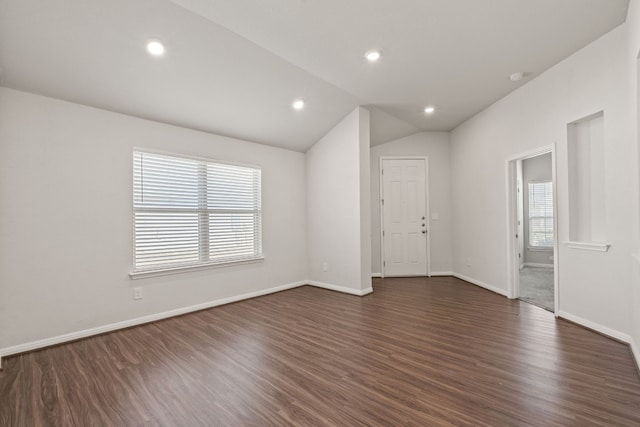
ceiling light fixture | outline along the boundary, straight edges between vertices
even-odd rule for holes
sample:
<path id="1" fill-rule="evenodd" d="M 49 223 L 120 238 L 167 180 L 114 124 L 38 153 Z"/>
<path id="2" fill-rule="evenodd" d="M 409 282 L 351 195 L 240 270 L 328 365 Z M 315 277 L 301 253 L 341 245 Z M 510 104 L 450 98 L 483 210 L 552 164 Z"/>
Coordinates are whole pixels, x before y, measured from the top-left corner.
<path id="1" fill-rule="evenodd" d="M 424 111 L 426 114 L 433 114 L 435 111 L 435 107 L 431 106 L 429 106 L 425 108 Z"/>
<path id="2" fill-rule="evenodd" d="M 296 100 L 292 103 L 292 107 L 296 110 L 301 110 L 304 108 L 305 104 L 304 100 L 300 99 L 297 100 Z"/>
<path id="3" fill-rule="evenodd" d="M 370 51 L 365 54 L 365 58 L 370 62 L 375 62 L 379 60 L 381 56 L 381 52 L 377 50 L 374 50 Z"/>
<path id="4" fill-rule="evenodd" d="M 165 52 L 165 48 L 161 41 L 160 41 L 156 39 L 151 39 L 147 41 L 146 48 L 149 54 L 150 54 L 157 57 L 162 56 L 163 56 Z"/>

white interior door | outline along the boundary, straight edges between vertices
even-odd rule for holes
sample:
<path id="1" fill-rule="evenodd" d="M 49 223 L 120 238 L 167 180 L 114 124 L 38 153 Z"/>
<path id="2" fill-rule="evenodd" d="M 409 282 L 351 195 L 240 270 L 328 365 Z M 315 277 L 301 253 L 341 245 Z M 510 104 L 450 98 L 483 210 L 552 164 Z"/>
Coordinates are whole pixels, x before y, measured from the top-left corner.
<path id="1" fill-rule="evenodd" d="M 383 159 L 381 172 L 382 176 L 383 247 L 383 270 L 385 276 L 428 276 L 427 254 L 428 230 L 427 205 L 427 168 L 426 159 Z"/>

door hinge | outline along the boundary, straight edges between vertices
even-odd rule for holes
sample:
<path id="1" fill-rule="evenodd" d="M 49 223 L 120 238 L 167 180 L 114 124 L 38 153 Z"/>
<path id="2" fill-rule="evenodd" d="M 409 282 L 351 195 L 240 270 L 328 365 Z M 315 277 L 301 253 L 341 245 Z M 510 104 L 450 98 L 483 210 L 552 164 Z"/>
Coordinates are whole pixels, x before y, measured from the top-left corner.
<path id="1" fill-rule="evenodd" d="M 382 168 L 381 173 L 383 175 L 384 175 L 384 171 Z"/>
<path id="2" fill-rule="evenodd" d="M 383 206 L 384 204 L 384 199 L 381 199 L 381 202 Z"/>
<path id="3" fill-rule="evenodd" d="M 383 266 L 387 267 L 386 266 L 386 261 L 383 261 Z"/>
<path id="4" fill-rule="evenodd" d="M 385 232 L 383 229 L 382 234 L 383 238 L 385 236 Z"/>

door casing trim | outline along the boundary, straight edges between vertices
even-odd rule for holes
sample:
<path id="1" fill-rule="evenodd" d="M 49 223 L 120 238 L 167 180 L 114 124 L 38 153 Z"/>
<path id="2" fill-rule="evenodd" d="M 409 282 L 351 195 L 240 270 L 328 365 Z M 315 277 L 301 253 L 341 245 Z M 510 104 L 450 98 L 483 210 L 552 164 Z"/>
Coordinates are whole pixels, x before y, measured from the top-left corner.
<path id="1" fill-rule="evenodd" d="M 554 287 L 554 313 L 557 318 L 559 311 L 559 266 L 558 233 L 557 193 L 556 154 L 556 143 L 542 147 L 510 157 L 505 160 L 506 184 L 507 234 L 507 278 L 508 282 L 507 291 L 507 297 L 511 299 L 519 297 L 519 262 L 516 255 L 517 243 L 515 240 L 515 235 L 517 231 L 517 202 L 515 193 L 516 169 L 516 162 L 539 156 L 544 154 L 551 153 L 552 159 L 552 177 L 553 199 L 554 213 L 553 211 L 554 235 L 555 241 L 553 249 Z"/>

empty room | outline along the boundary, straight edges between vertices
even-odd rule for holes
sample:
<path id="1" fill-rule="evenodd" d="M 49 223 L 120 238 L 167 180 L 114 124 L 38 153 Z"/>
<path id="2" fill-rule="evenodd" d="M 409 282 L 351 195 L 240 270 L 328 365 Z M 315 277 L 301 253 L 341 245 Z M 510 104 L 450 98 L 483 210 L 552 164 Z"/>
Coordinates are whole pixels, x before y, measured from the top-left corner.
<path id="1" fill-rule="evenodd" d="M 640 0 L 237 0 L 0 0 L 0 426 L 403 426 L 639 426 L 640 417 Z"/>

